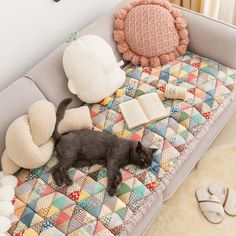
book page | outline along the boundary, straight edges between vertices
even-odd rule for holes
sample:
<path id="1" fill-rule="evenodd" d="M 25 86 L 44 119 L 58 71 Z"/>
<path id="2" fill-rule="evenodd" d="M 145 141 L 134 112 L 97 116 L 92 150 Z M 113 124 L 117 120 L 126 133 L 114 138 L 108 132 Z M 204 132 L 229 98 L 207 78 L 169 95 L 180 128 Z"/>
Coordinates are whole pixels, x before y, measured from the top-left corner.
<path id="1" fill-rule="evenodd" d="M 137 99 L 141 106 L 149 122 L 156 120 L 159 120 L 168 117 L 168 115 L 169 115 L 162 102 L 157 94 L 158 93 L 149 93 L 151 94 L 146 94 L 139 97 Z"/>
<path id="2" fill-rule="evenodd" d="M 132 99 L 132 100 L 119 104 L 119 106 L 126 122 L 127 123 L 129 128 L 131 129 L 144 124 L 148 122 L 148 120 L 139 103 L 136 99 Z"/>

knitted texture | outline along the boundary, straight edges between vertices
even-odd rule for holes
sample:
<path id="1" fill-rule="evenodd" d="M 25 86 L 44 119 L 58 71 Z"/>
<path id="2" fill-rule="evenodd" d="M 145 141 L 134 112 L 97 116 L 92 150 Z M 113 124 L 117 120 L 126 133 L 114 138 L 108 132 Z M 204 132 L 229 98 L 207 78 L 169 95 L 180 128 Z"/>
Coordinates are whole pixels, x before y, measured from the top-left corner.
<path id="1" fill-rule="evenodd" d="M 117 43 L 117 48 L 120 53 L 123 53 L 124 60 L 131 61 L 136 65 L 140 64 L 143 66 L 153 66 L 153 67 L 166 64 L 170 61 L 174 60 L 176 57 L 185 53 L 189 42 L 188 33 L 185 20 L 180 16 L 180 12 L 173 10 L 171 4 L 166 1 L 149 0 L 151 1 L 140 0 L 142 1 L 136 1 L 123 8 L 117 13 L 115 22 L 114 39 Z"/>
<path id="2" fill-rule="evenodd" d="M 126 17 L 124 30 L 126 38 L 127 43 L 129 44 L 132 51 L 140 55 L 148 57 L 160 56 L 160 55 L 169 53 L 175 50 L 179 43 L 179 37 L 173 23 L 173 17 L 169 14 L 168 10 L 160 6 L 146 5 L 144 6 L 139 6 L 131 10 L 127 17 Z"/>

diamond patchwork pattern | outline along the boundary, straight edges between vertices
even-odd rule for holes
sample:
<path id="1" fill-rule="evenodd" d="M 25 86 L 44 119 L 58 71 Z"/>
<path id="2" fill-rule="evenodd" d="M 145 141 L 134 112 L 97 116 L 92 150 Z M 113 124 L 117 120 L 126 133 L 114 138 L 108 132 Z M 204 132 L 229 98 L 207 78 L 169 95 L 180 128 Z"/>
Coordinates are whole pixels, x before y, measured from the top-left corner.
<path id="1" fill-rule="evenodd" d="M 154 147 L 158 149 L 154 156 L 153 162 L 150 168 L 142 170 L 133 165 L 129 165 L 122 170 L 122 176 L 123 180 L 119 187 L 115 197 L 110 197 L 106 192 L 107 180 L 107 168 L 97 165 L 80 169 L 70 168 L 69 174 L 73 181 L 73 185 L 58 187 L 53 180 L 50 170 L 57 162 L 56 156 L 52 156 L 51 160 L 44 166 L 31 171 L 23 169 L 18 173 L 19 184 L 16 190 L 16 197 L 14 201 L 15 209 L 15 214 L 11 219 L 13 223 L 9 233 L 16 236 L 27 235 L 50 235 L 54 236 L 65 235 L 84 235 L 107 236 L 118 235 L 125 229 L 126 225 L 139 210 L 142 205 L 155 190 L 176 163 L 188 145 L 193 141 L 195 137 L 212 117 L 234 88 L 236 77 L 236 72 L 213 61 L 188 52 L 187 54 L 178 58 L 165 66 L 154 68 L 146 68 L 130 66 L 126 69 L 127 79 L 123 86 L 124 95 L 120 97 L 113 95 L 111 100 L 107 106 L 96 104 L 89 105 L 94 127 L 106 132 L 115 134 L 123 138 L 140 141 L 145 145 Z M 167 100 L 163 101 L 165 108 L 171 112 L 168 118 L 129 130 L 119 110 L 119 104 L 146 93 L 164 92 L 167 83 L 187 88 L 187 95 L 185 101 L 177 100 Z"/>

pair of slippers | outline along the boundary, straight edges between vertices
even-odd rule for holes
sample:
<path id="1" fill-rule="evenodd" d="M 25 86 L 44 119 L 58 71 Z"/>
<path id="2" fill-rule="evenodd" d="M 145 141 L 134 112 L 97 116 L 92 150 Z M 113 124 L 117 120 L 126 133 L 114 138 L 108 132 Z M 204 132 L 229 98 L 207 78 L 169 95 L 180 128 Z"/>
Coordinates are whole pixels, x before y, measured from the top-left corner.
<path id="1" fill-rule="evenodd" d="M 221 223 L 224 217 L 225 213 L 229 215 L 230 216 L 236 216 L 236 191 L 233 190 L 228 188 L 224 188 L 216 184 L 213 184 L 209 185 L 208 190 L 204 189 L 198 189 L 196 192 L 196 197 L 198 201 L 200 209 L 207 220 L 212 223 L 217 224 Z"/>

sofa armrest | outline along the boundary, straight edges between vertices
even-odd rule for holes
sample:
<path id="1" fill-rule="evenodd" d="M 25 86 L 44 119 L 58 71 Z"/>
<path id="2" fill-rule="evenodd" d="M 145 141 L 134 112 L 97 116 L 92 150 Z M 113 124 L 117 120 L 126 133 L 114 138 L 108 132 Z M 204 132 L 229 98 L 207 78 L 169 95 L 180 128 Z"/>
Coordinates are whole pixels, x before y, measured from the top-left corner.
<path id="1" fill-rule="evenodd" d="M 184 17 L 188 23 L 188 27 L 190 38 L 190 43 L 188 49 L 189 50 L 199 55 L 215 60 L 220 63 L 231 68 L 236 69 L 236 27 L 232 25 L 219 21 L 213 19 L 183 8 L 175 6 L 177 8 L 181 10 Z"/>

